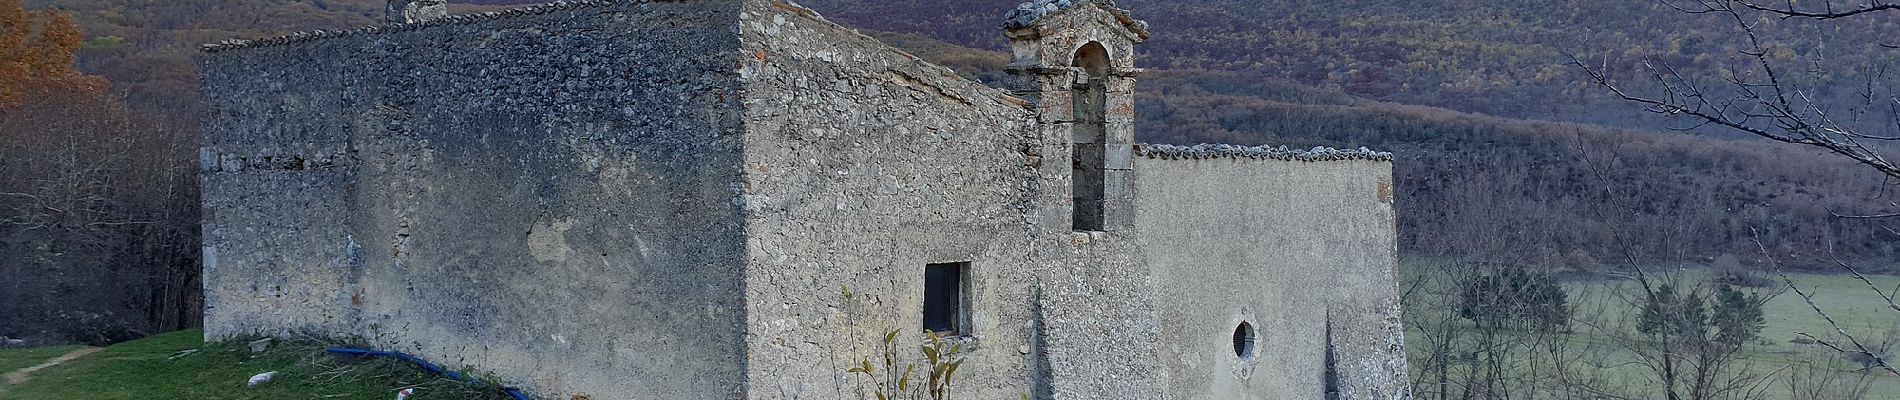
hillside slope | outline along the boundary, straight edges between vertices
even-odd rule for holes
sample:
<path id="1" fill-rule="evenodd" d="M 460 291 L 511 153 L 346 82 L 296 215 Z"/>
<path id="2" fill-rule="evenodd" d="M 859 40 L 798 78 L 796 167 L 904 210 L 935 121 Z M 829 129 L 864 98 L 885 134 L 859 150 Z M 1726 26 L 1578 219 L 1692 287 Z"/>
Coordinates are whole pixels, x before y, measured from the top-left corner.
<path id="1" fill-rule="evenodd" d="M 1140 47 L 1142 64 L 1150 68 L 1239 72 L 1335 90 L 1365 98 L 1518 118 L 1591 123 L 1628 128 L 1657 129 L 1682 126 L 1681 121 L 1632 115 L 1636 109 L 1608 97 L 1571 63 L 1571 55 L 1609 69 L 1612 77 L 1640 86 L 1648 77 L 1638 66 L 1646 58 L 1715 76 L 1733 68 L 1743 44 L 1727 21 L 1716 16 L 1683 14 L 1656 0 L 1564 1 L 1379 0 L 1301 1 L 1279 0 L 1119 0 L 1118 4 L 1153 24 L 1154 39 Z M 375 24 L 382 0 L 26 0 L 30 8 L 59 8 L 76 14 L 87 32 L 104 39 L 89 44 L 83 67 L 107 75 L 130 91 L 177 95 L 195 88 L 188 66 L 196 45 L 231 37 L 254 37 L 313 29 Z M 1871 80 L 1886 85 L 1900 84 L 1900 74 L 1885 73 L 1900 56 L 1900 50 L 1877 45 L 1900 28 L 1900 17 L 1879 16 L 1821 23 L 1788 19 L 1763 26 L 1775 58 L 1791 71 L 1812 71 L 1791 78 L 1828 103 L 1845 107 L 1856 102 L 1854 90 Z M 998 21 L 1020 0 L 807 0 L 801 2 L 842 23 L 875 31 L 916 34 L 968 47 L 998 51 L 1006 47 Z M 482 10 L 540 0 L 451 0 L 456 11 Z"/>
<path id="2" fill-rule="evenodd" d="M 1647 57 L 1693 72 L 1730 70 L 1743 45 L 1731 23 L 1718 15 L 1686 15 L 1657 0 L 1525 0 L 1503 1 L 1453 0 L 1402 1 L 1398 0 L 1117 0 L 1117 4 L 1152 24 L 1153 39 L 1139 48 L 1142 65 L 1152 68 L 1241 72 L 1333 89 L 1366 98 L 1511 117 L 1606 124 L 1620 127 L 1653 129 L 1676 125 L 1658 118 L 1631 118 L 1631 108 L 1611 100 L 1571 63 L 1568 54 L 1608 68 L 1613 77 L 1639 83 L 1648 77 L 1636 67 Z M 1900 29 L 1900 17 L 1880 15 L 1822 23 L 1762 17 L 1765 38 L 1787 70 L 1805 73 L 1792 79 L 1814 86 L 1816 95 L 1837 104 L 1853 104 L 1852 89 L 1872 78 L 1891 85 L 1898 80 L 1879 68 L 1892 66 L 1900 51 L 1876 45 Z M 881 31 L 919 34 L 974 48 L 1000 50 L 1006 46 L 1000 30 L 1001 15 L 1020 0 L 804 0 L 800 2 L 849 25 Z"/>

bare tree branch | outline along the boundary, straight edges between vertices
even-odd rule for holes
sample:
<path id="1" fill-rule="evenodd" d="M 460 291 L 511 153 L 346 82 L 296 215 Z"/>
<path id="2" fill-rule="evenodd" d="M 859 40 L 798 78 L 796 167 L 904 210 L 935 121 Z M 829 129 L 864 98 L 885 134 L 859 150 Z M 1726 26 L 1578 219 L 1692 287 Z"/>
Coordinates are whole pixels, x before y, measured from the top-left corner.
<path id="1" fill-rule="evenodd" d="M 1900 294 L 1900 287 L 1893 292 L 1884 291 L 1873 283 L 1869 278 L 1850 265 L 1836 258 L 1835 263 L 1839 266 L 1849 271 L 1855 279 L 1863 283 L 1885 301 L 1890 309 L 1896 311 L 1900 311 L 1900 304 L 1896 304 L 1895 294 Z"/>
<path id="2" fill-rule="evenodd" d="M 1804 10 L 1798 9 L 1791 0 L 1782 6 L 1764 6 L 1752 1 L 1735 1 L 1735 3 L 1747 8 L 1779 15 L 1785 18 L 1803 18 L 1821 20 L 1838 19 L 1878 12 L 1900 10 L 1900 3 L 1894 3 L 1881 0 L 1870 0 L 1866 4 L 1843 9 L 1837 9 L 1832 0 L 1823 1 L 1823 10 Z"/>
<path id="3" fill-rule="evenodd" d="M 1835 218 L 1852 219 L 1878 219 L 1900 217 L 1900 213 L 1899 213 L 1864 215 L 1850 215 L 1830 212 Z"/>
<path id="4" fill-rule="evenodd" d="M 1889 177 L 1900 177 L 1900 167 L 1861 140 L 1900 141 L 1900 135 L 1886 135 L 1864 132 L 1855 127 L 1859 111 L 1850 113 L 1849 123 L 1840 123 L 1812 96 L 1783 79 L 1783 74 L 1771 56 L 1774 47 L 1758 33 L 1761 20 L 1750 17 L 1748 13 L 1765 12 L 1806 17 L 1817 12 L 1795 9 L 1792 2 L 1784 9 L 1737 0 L 1660 0 L 1663 4 L 1685 13 L 1718 15 L 1736 27 L 1738 36 L 1747 41 L 1740 53 L 1749 63 L 1750 71 L 1759 75 L 1737 73 L 1724 78 L 1734 93 L 1717 100 L 1699 84 L 1665 63 L 1647 57 L 1642 65 L 1658 92 L 1654 95 L 1638 95 L 1612 81 L 1604 68 L 1592 68 L 1573 55 L 1571 63 L 1587 72 L 1592 80 L 1622 100 L 1641 105 L 1646 111 L 1665 116 L 1684 117 L 1694 121 L 1696 127 L 1718 126 L 1779 142 L 1817 147 L 1869 167 Z M 1843 16 L 1900 8 L 1900 4 L 1890 3 L 1885 0 L 1873 0 L 1859 8 L 1841 10 L 1828 3 L 1824 12 Z M 1870 104 L 1877 98 L 1870 86 L 1862 96 Z"/>

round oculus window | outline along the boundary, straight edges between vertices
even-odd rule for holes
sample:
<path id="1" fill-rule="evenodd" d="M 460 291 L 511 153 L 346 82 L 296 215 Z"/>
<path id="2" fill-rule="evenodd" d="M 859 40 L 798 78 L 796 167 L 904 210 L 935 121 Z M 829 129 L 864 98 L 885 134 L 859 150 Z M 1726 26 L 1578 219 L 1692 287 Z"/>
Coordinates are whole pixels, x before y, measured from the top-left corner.
<path id="1" fill-rule="evenodd" d="M 1236 327 L 1232 337 L 1233 341 L 1233 349 L 1237 357 L 1244 359 L 1252 359 L 1256 351 L 1257 333 L 1250 323 L 1242 322 Z"/>

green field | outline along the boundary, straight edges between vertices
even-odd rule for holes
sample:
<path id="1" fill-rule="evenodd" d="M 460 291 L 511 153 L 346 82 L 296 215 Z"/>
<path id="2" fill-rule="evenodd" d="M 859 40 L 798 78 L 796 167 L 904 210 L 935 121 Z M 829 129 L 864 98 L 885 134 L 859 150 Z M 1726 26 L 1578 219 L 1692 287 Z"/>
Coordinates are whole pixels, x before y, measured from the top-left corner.
<path id="1" fill-rule="evenodd" d="M 1763 305 L 1765 324 L 1758 339 L 1744 348 L 1736 368 L 1754 376 L 1752 381 L 1765 399 L 1802 399 L 1810 396 L 1790 394 L 1789 381 L 1792 375 L 1827 369 L 1847 371 L 1840 376 L 1857 376 L 1862 367 L 1819 345 L 1799 340 L 1803 333 L 1838 342 L 1839 338 L 1826 320 L 1793 291 L 1781 291 Z M 1660 386 L 1648 368 L 1636 363 L 1637 354 L 1618 344 L 1618 332 L 1627 331 L 1621 324 L 1639 286 L 1631 281 L 1600 276 L 1596 277 L 1571 277 L 1564 282 L 1574 313 L 1573 333 L 1566 335 L 1567 345 L 1576 352 L 1594 352 L 1587 356 L 1576 356 L 1589 362 L 1568 362 L 1609 385 L 1642 392 Z M 1789 273 L 1791 278 L 1842 327 L 1872 347 L 1883 341 L 1900 342 L 1894 329 L 1900 321 L 1900 311 L 1890 309 L 1887 301 L 1854 276 L 1841 274 Z M 1419 298 L 1417 284 L 1434 285 L 1427 277 L 1446 275 L 1435 263 L 1407 262 L 1405 276 L 1413 294 L 1407 298 L 1408 339 L 1417 377 L 1420 357 L 1430 356 L 1423 347 L 1418 318 L 1426 318 L 1444 310 L 1441 302 Z M 1875 369 L 1866 399 L 1900 398 L 1900 377 Z M 1705 280 L 1708 272 L 1702 268 L 1648 269 L 1651 278 L 1696 284 Z M 1869 276 L 1873 284 L 1890 293 L 1900 285 L 1900 276 Z M 1772 294 L 1778 290 L 1756 289 L 1757 293 Z M 1886 356 L 1900 355 L 1900 345 Z M 1772 274 L 1765 276 L 1778 283 L 1782 279 Z M 1647 397 L 1662 397 L 1651 391 Z"/>
<path id="2" fill-rule="evenodd" d="M 322 345 L 315 341 L 279 342 L 263 353 L 252 353 L 246 340 L 206 344 L 201 341 L 202 332 L 194 330 L 170 333 L 112 346 L 98 353 L 34 373 L 26 383 L 14 387 L 0 383 L 0 399 L 177 400 L 353 399 L 382 400 L 394 399 L 396 390 L 413 387 L 418 389 L 413 399 L 505 399 L 498 389 L 490 385 L 469 385 L 431 376 L 404 363 L 378 359 L 368 360 L 333 356 L 322 351 Z M 77 347 L 62 347 L 18 350 L 0 350 L 0 366 L 5 372 L 40 363 Z M 249 388 L 246 383 L 254 374 L 277 370 L 274 380 Z"/>
<path id="3" fill-rule="evenodd" d="M 312 340 L 279 342 L 263 353 L 252 353 L 245 340 L 203 344 L 200 331 L 184 331 L 123 343 L 67 363 L 34 373 L 26 383 L 12 387 L 0 382 L 0 399 L 94 399 L 99 400 L 232 399 L 391 399 L 397 389 L 418 387 L 416 399 L 502 399 L 493 385 L 468 385 L 433 377 L 400 362 L 336 357 L 323 352 L 321 343 Z M 1807 363 L 1818 361 L 1838 369 L 1858 368 L 1818 345 L 1797 343 L 1802 333 L 1833 339 L 1832 327 L 1799 296 L 1788 290 L 1764 303 L 1765 325 L 1758 339 L 1745 349 L 1737 366 L 1759 377 L 1759 388 L 1766 399 L 1807 400 L 1789 393 L 1787 380 Z M 1633 363 L 1636 355 L 1616 345 L 1616 321 L 1627 311 L 1634 282 L 1598 276 L 1565 280 L 1577 321 L 1565 338 L 1572 348 L 1591 353 L 1587 362 L 1573 362 L 1598 379 L 1608 379 L 1612 385 L 1640 390 L 1657 386 L 1645 368 Z M 1848 275 L 1796 273 L 1789 275 L 1847 330 L 1868 342 L 1893 341 L 1900 314 L 1863 282 Z M 0 350 L 0 374 L 35 365 L 82 347 L 78 345 L 40 348 Z M 1900 377 L 1875 371 L 1867 399 L 1900 398 Z M 1415 288 L 1424 278 L 1447 275 L 1430 263 L 1407 262 L 1406 269 L 1407 288 Z M 1649 270 L 1655 277 L 1693 283 L 1705 279 L 1705 269 Z M 1445 309 L 1408 295 L 1407 319 L 1425 318 Z M 1408 320 L 1414 368 L 1424 356 L 1420 323 Z M 266 371 L 278 371 L 274 380 L 256 387 L 245 387 L 248 377 Z M 1873 284 L 1885 290 L 1900 286 L 1900 276 L 1872 276 Z"/>

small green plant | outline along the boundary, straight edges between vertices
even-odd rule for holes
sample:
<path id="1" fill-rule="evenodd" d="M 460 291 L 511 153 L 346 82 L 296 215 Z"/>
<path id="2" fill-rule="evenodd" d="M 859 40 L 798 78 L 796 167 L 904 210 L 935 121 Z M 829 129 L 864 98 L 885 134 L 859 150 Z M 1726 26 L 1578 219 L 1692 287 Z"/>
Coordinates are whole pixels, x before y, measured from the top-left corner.
<path id="1" fill-rule="evenodd" d="M 957 370 L 964 361 L 960 355 L 963 349 L 962 343 L 944 339 L 934 332 L 928 333 L 924 344 L 919 347 L 924 359 L 923 365 L 901 360 L 900 347 L 897 343 L 900 330 L 890 330 L 885 333 L 882 340 L 882 371 L 868 358 L 861 359 L 860 365 L 848 369 L 847 373 L 861 375 L 873 384 L 875 400 L 951 400 L 950 390 Z M 927 371 L 927 375 L 918 375 L 919 366 Z"/>

